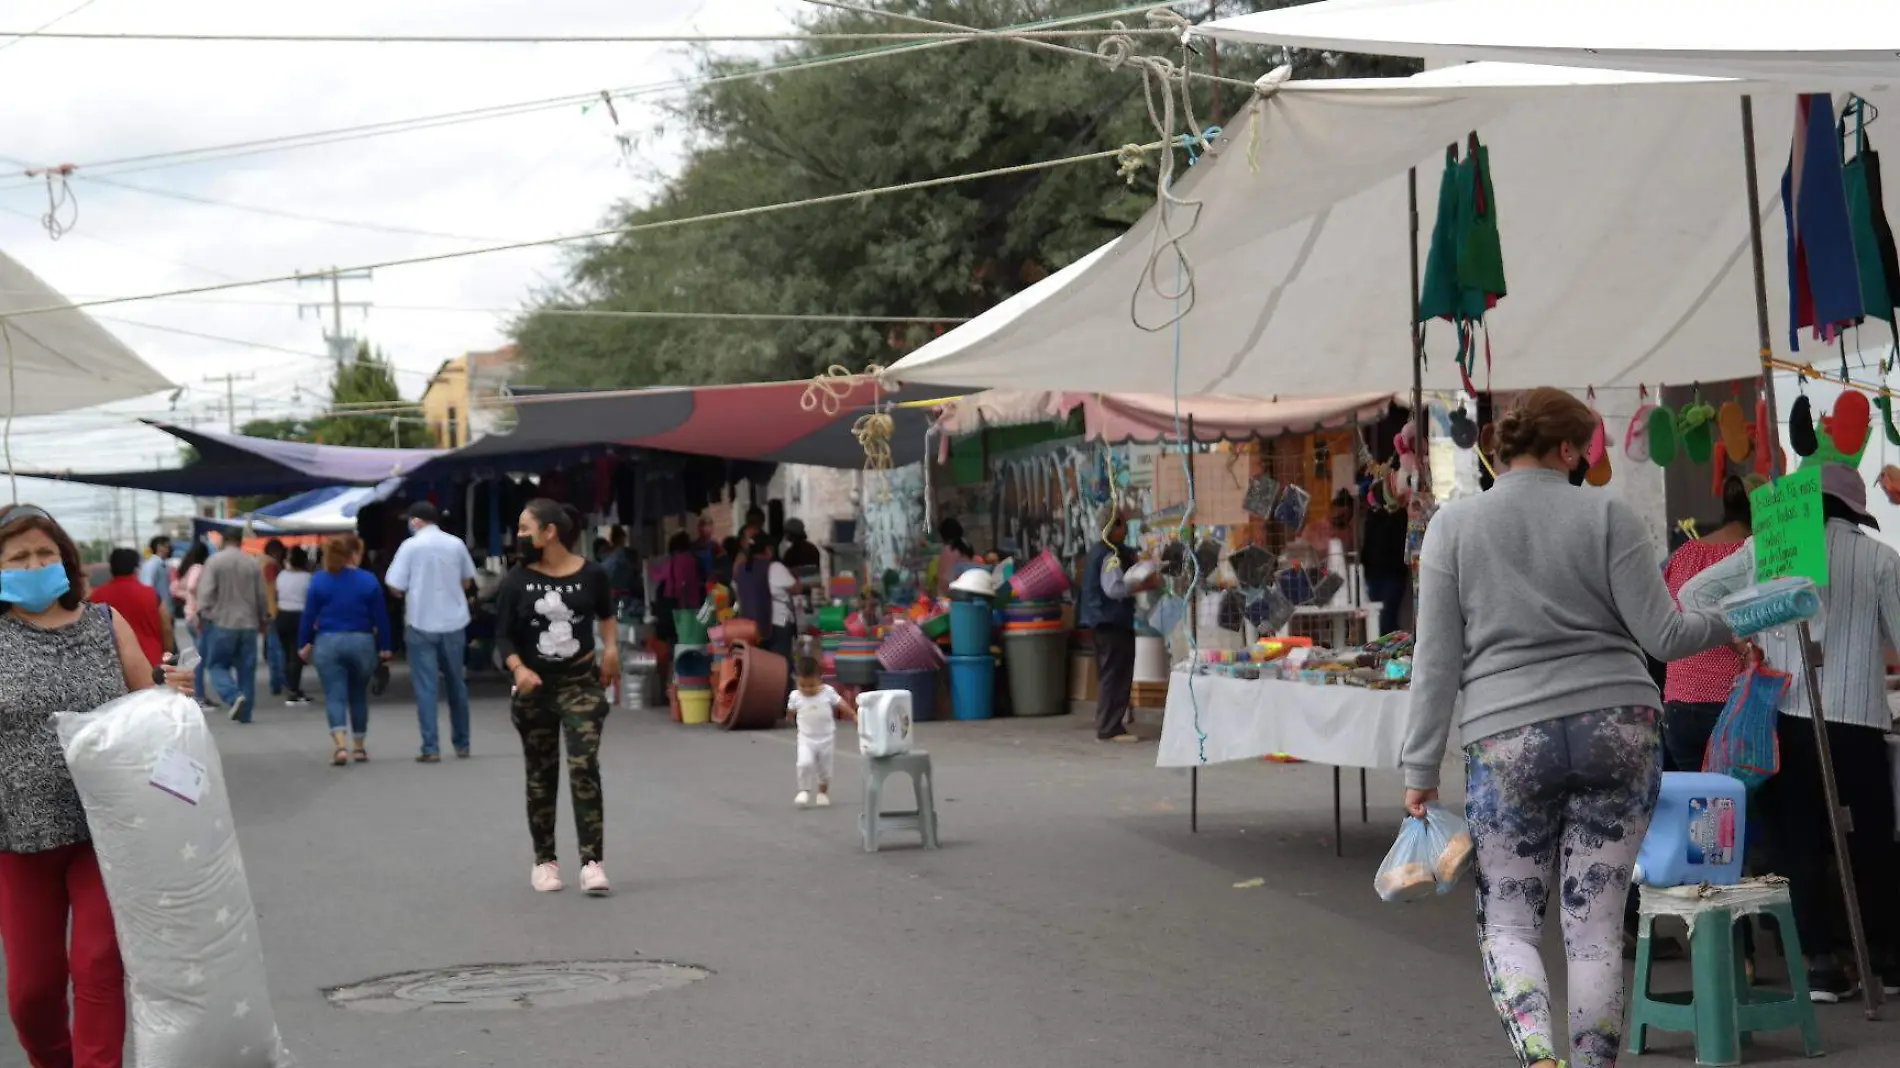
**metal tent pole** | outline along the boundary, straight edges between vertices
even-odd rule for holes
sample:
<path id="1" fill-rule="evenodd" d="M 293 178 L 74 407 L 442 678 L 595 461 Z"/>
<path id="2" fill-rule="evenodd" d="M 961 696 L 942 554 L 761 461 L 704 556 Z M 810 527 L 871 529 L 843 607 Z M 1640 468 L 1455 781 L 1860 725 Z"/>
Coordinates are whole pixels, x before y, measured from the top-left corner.
<path id="1" fill-rule="evenodd" d="M 1803 664 L 1802 676 L 1814 733 L 1830 828 L 1855 955 L 1866 1003 L 1865 1014 L 1868 1020 L 1878 1020 L 1884 996 L 1880 982 L 1873 971 L 1845 834 L 1852 816 L 1841 804 L 1816 668 L 1819 652 L 1806 621 L 1796 627 Z M 1782 475 L 1777 406 L 1773 384 L 1772 351 L 1768 313 L 1752 96 L 1741 97 L 1741 113 L 1754 290 L 1763 388 L 1769 419 L 1777 425 L 1770 442 L 1776 449 L 1770 460 L 1777 475 Z M 1812 954 L 1821 947 L 1803 947 Z"/>

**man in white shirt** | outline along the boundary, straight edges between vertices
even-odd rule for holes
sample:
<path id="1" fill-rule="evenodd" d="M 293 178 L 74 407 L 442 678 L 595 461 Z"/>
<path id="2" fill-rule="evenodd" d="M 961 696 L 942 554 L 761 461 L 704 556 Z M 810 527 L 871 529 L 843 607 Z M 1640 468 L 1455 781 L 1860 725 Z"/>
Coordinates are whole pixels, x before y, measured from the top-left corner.
<path id="1" fill-rule="evenodd" d="M 417 702 L 421 744 L 418 763 L 440 762 L 437 703 L 438 681 L 444 682 L 451 716 L 452 744 L 459 759 L 470 756 L 470 719 L 465 667 L 469 614 L 467 596 L 477 574 L 465 544 L 439 528 L 439 510 L 423 500 L 412 505 L 407 514 L 412 535 L 399 546 L 384 579 L 387 587 L 405 600 L 405 643 Z"/>

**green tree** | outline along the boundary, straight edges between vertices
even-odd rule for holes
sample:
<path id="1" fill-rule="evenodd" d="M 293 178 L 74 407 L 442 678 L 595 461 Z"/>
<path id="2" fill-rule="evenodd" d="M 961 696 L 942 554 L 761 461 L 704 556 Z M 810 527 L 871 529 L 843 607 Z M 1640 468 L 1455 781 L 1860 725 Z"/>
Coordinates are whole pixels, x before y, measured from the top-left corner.
<path id="1" fill-rule="evenodd" d="M 397 386 L 392 364 L 380 350 L 373 350 L 367 342 L 360 342 L 352 359 L 335 369 L 331 385 L 331 406 L 329 412 L 314 418 L 301 428 L 305 435 L 289 440 L 304 440 L 320 444 L 362 447 L 394 447 L 399 441 L 392 413 L 378 412 L 377 407 L 400 405 L 403 399 Z"/>
<path id="2" fill-rule="evenodd" d="M 692 321 L 558 315 L 576 310 L 780 313 L 918 317 L 972 317 L 1119 234 L 1154 200 L 1153 162 L 1130 183 L 1105 161 L 730 221 L 646 231 L 590 244 L 571 256 L 564 281 L 538 295 L 514 330 L 534 382 L 552 386 L 617 386 L 800 378 L 834 364 L 891 363 L 942 328 L 857 323 Z M 887 46 L 889 57 L 699 86 L 669 109 L 666 126 L 687 136 L 684 159 L 651 199 L 612 208 L 607 225 L 622 227 L 1033 162 L 1155 139 L 1138 73 L 1005 40 L 926 48 Z M 871 7 L 967 26 L 998 27 L 1104 10 L 1102 0 L 869 0 Z M 801 28 L 812 33 L 920 29 L 913 23 L 833 9 L 813 9 L 797 16 Z M 1300 77 L 1407 73 L 1409 61 L 1297 55 Z M 1246 98 L 1242 89 L 1199 84 L 1195 103 L 1202 122 L 1217 123 Z M 1219 55 L 1226 74 L 1251 80 L 1283 58 L 1265 50 L 1228 48 Z M 781 67 L 861 48 L 850 42 L 797 42 L 771 58 Z M 700 76 L 710 79 L 758 70 L 761 62 L 704 52 L 697 56 Z M 1214 0 L 1206 16 L 1285 6 L 1283 0 Z M 1168 51 L 1166 38 L 1138 38 L 1144 51 Z"/>

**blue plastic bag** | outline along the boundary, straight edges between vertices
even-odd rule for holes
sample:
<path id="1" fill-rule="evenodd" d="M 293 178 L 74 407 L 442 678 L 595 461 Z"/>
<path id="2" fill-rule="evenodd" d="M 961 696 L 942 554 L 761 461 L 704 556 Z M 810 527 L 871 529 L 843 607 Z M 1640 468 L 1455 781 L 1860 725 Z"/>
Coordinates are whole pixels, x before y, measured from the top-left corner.
<path id="1" fill-rule="evenodd" d="M 1780 756 L 1776 729 L 1780 702 L 1792 682 L 1792 675 L 1767 668 L 1752 660 L 1733 683 L 1729 697 L 1716 723 L 1706 750 L 1702 771 L 1735 777 L 1752 791 L 1779 771 Z"/>
<path id="2" fill-rule="evenodd" d="M 1375 889 L 1382 900 L 1392 903 L 1412 902 L 1435 896 L 1438 892 L 1436 879 L 1433 873 L 1434 854 L 1427 821 L 1408 816 L 1404 819 L 1396 841 L 1380 865 L 1375 878 Z"/>

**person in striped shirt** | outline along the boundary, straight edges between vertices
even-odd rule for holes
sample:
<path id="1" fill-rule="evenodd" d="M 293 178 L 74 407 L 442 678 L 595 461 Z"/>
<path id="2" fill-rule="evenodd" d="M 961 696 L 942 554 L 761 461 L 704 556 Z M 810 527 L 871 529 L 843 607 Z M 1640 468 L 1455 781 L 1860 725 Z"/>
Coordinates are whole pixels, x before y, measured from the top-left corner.
<path id="1" fill-rule="evenodd" d="M 1900 993 L 1900 916 L 1887 900 L 1900 882 L 1900 862 L 1894 846 L 1895 816 L 1887 738 L 1893 724 L 1885 689 L 1886 651 L 1900 647 L 1900 553 L 1867 532 L 1880 529 L 1868 512 L 1865 482 L 1853 467 L 1830 463 L 1821 472 L 1829 580 L 1821 591 L 1822 609 L 1810 626 L 1818 649 L 1820 697 L 1842 801 L 1853 814 L 1848 846 L 1874 966 L 1889 994 Z M 1858 992 L 1834 955 L 1849 941 L 1844 916 L 1832 907 L 1828 875 L 1831 840 L 1801 650 L 1792 627 L 1759 636 L 1767 666 L 1796 675 L 1782 703 L 1777 730 L 1782 768 L 1761 788 L 1758 808 L 1773 869 L 1788 879 L 1814 1000 L 1829 1003 L 1850 999 Z M 1754 582 L 1753 539 L 1741 550 L 1688 581 L 1678 596 L 1684 609 L 1709 608 Z"/>

